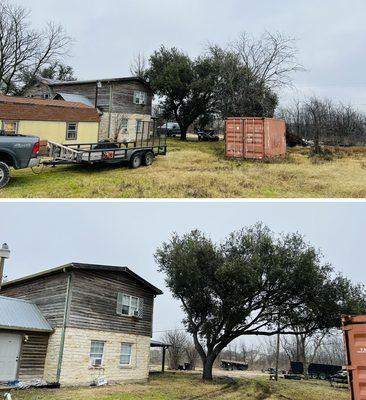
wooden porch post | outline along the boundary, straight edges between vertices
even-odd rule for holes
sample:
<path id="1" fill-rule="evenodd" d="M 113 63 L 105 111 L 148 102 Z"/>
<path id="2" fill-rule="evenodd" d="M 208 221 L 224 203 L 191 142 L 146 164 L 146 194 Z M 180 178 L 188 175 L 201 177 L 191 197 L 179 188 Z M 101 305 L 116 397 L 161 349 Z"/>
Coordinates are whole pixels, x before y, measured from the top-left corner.
<path id="1" fill-rule="evenodd" d="M 166 346 L 163 346 L 162 359 L 162 373 L 166 372 L 165 371 L 165 364 L 166 350 Z"/>

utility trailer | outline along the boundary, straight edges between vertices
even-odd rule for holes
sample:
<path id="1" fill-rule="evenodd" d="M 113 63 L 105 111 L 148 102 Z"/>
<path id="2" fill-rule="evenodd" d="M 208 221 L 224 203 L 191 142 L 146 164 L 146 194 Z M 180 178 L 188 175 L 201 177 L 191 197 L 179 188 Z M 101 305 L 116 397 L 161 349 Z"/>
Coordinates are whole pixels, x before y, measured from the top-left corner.
<path id="1" fill-rule="evenodd" d="M 52 142 L 48 142 L 48 156 L 51 158 L 43 162 L 44 165 L 50 165 L 54 166 L 59 165 L 86 164 L 111 164 L 128 163 L 133 168 L 137 168 L 143 165 L 150 166 L 158 155 L 166 155 L 167 150 L 166 141 L 166 135 L 161 133 L 157 133 L 155 120 L 147 122 L 141 122 L 138 128 L 134 139 L 121 141 L 104 141 L 96 143 L 74 144 L 66 145 Z"/>

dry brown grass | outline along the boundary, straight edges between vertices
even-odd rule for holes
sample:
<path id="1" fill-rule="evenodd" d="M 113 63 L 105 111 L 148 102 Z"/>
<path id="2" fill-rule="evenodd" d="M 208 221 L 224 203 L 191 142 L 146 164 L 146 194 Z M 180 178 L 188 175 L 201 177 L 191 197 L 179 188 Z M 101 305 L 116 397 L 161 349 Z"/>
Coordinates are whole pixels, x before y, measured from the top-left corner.
<path id="1" fill-rule="evenodd" d="M 13 396 L 14 400 L 105 400 L 206 400 L 210 399 L 235 400 L 335 400 L 348 400 L 348 390 L 330 387 L 329 383 L 313 381 L 305 382 L 283 380 L 277 383 L 264 378 L 242 379 L 219 378 L 211 383 L 203 383 L 198 375 L 187 375 L 183 373 L 173 374 L 168 373 L 163 376 L 154 376 L 147 384 L 133 384 L 100 388 L 87 388 L 52 390 L 32 390 L 20 392 L 14 392 Z"/>
<path id="2" fill-rule="evenodd" d="M 126 167 L 100 167 L 78 166 L 47 168 L 39 175 L 33 175 L 30 170 L 12 171 L 13 178 L 9 186 L 0 191 L 0 197 L 43 198 L 366 198 L 366 148 L 332 148 L 332 161 L 326 161 L 321 158 L 309 157 L 309 149 L 290 149 L 286 157 L 260 161 L 229 161 L 224 158 L 224 142 L 216 143 L 182 142 L 170 139 L 167 157 L 159 157 L 151 167 L 132 170 Z"/>

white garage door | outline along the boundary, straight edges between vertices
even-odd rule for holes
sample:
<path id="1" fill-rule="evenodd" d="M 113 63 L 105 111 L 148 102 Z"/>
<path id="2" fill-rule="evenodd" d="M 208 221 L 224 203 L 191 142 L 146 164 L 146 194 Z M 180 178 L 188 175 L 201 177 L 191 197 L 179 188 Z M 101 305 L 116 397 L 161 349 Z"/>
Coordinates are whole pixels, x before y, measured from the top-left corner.
<path id="1" fill-rule="evenodd" d="M 0 381 L 4 382 L 16 380 L 17 376 L 18 362 L 21 348 L 22 336 L 14 334 L 0 333 Z"/>

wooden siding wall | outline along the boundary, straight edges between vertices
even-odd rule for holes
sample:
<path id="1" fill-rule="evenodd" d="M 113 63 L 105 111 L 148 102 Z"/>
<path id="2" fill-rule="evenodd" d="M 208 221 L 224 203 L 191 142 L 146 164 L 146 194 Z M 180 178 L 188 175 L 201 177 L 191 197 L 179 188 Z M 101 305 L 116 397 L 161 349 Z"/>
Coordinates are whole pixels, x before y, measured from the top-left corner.
<path id="1" fill-rule="evenodd" d="M 116 113 L 137 114 L 146 114 L 151 115 L 152 109 L 152 92 L 147 86 L 139 82 L 129 81 L 131 82 L 112 82 L 112 91 L 113 97 L 112 108 L 112 112 Z M 94 105 L 95 102 L 96 86 L 95 82 L 90 84 L 60 85 L 50 88 L 54 95 L 57 93 L 68 93 L 81 95 L 88 98 Z M 109 112 L 110 86 L 110 83 L 102 83 L 103 87 L 98 90 L 98 106 L 105 112 Z M 35 86 L 35 85 L 26 92 L 27 96 L 31 95 L 35 97 L 40 97 L 49 92 L 49 88 L 44 85 Z M 135 91 L 147 92 L 147 104 L 143 105 L 133 104 L 133 96 Z"/>
<path id="2" fill-rule="evenodd" d="M 95 329 L 147 336 L 151 336 L 152 332 L 152 324 L 154 295 L 139 283 L 125 274 L 115 272 L 85 271 L 74 271 L 72 284 L 71 303 L 67 326 L 78 328 Z M 143 308 L 143 317 L 140 319 L 127 316 L 116 315 L 117 297 L 118 291 L 138 297 L 143 298 L 144 303 Z"/>
<path id="3" fill-rule="evenodd" d="M 49 334 L 35 333 L 25 333 L 28 337 L 27 342 L 23 341 L 20 359 L 19 362 L 19 370 L 18 379 L 21 381 L 28 381 L 34 379 L 42 379 L 44 374 L 44 369 L 47 350 Z"/>
<path id="4" fill-rule="evenodd" d="M 67 282 L 67 275 L 61 271 L 60 273 L 39 278 L 32 281 L 18 283 L 8 286 L 3 286 L 1 290 L 1 295 L 10 297 L 23 299 L 31 301 L 37 305 L 44 316 L 53 327 L 61 327 L 63 322 Z"/>

